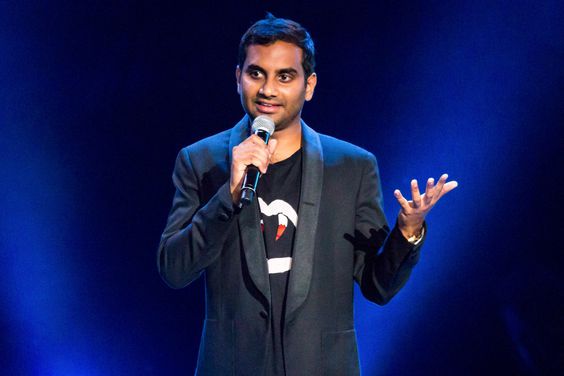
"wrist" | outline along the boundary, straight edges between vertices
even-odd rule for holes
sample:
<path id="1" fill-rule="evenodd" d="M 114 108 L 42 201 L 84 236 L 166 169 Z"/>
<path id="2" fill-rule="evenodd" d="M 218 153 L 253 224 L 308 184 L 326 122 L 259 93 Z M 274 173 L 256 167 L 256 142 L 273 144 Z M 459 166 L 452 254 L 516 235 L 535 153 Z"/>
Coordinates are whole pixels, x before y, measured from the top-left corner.
<path id="1" fill-rule="evenodd" d="M 241 182 L 237 183 L 230 181 L 230 192 L 232 200 L 234 205 L 237 206 L 240 204 L 242 188 L 242 184 Z"/>
<path id="2" fill-rule="evenodd" d="M 408 238 L 407 239 L 408 242 L 414 245 L 418 245 L 422 240 L 425 233 L 425 228 L 423 227 L 422 226 L 421 230 L 418 235 L 414 235 Z"/>
<path id="3" fill-rule="evenodd" d="M 241 190 L 239 189 L 233 189 L 235 190 L 231 190 L 231 197 L 234 205 L 238 205 L 240 200 Z"/>
<path id="4" fill-rule="evenodd" d="M 420 226 L 400 226 L 400 230 L 405 239 L 412 243 L 414 243 L 418 241 L 423 237 L 424 231 L 423 225 L 418 225 Z"/>

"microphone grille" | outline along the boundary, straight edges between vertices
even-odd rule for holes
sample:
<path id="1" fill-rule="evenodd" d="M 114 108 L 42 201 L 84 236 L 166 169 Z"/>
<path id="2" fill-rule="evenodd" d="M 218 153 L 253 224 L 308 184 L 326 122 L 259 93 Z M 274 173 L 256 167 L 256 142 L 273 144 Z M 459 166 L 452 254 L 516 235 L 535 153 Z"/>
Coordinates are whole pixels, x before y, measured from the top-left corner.
<path id="1" fill-rule="evenodd" d="M 275 129 L 275 125 L 273 120 L 269 117 L 265 115 L 260 115 L 255 118 L 252 124 L 252 133 L 256 133 L 257 130 L 261 129 L 269 133 L 269 135 L 272 135 Z"/>

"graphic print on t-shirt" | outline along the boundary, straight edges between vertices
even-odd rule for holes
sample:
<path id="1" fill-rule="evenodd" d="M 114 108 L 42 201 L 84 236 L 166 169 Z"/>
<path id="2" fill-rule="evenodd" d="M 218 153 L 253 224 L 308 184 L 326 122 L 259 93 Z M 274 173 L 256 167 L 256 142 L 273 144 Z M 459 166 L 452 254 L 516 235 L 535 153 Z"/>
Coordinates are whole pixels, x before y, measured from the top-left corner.
<path id="1" fill-rule="evenodd" d="M 269 228 L 276 228 L 275 238 L 266 240 L 277 242 L 284 234 L 288 226 L 293 226 L 292 234 L 297 226 L 298 216 L 296 210 L 284 200 L 277 199 L 268 204 L 260 197 L 258 198 L 260 210 L 262 215 L 261 224 L 261 229 L 264 233 L 264 220 L 268 221 Z M 268 266 L 269 274 L 283 273 L 288 271 L 291 269 L 292 257 L 274 257 L 267 260 L 268 262 Z"/>
<path id="2" fill-rule="evenodd" d="M 273 201 L 269 204 L 266 204 L 263 199 L 259 197 L 259 204 L 262 215 L 266 217 L 277 215 L 278 223 L 276 237 L 275 239 L 276 241 L 281 237 L 288 225 L 288 220 L 290 220 L 294 227 L 297 227 L 298 216 L 296 212 L 292 206 L 286 202 L 282 200 L 278 199 Z M 261 228 L 264 232 L 264 223 L 261 219 Z"/>

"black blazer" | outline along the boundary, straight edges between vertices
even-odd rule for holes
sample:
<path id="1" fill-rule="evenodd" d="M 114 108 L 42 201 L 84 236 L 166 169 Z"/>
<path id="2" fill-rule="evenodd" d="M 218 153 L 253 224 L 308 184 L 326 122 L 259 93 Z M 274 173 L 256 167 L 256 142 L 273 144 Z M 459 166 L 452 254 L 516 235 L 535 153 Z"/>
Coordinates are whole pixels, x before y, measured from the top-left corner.
<path id="1" fill-rule="evenodd" d="M 406 282 L 419 257 L 419 248 L 406 241 L 397 228 L 389 230 L 382 208 L 382 198 L 376 159 L 371 153 L 343 141 L 317 133 L 302 122 L 303 152 L 302 182 L 292 266 L 289 277 L 284 334 L 284 348 L 287 375 L 359 375 L 359 365 L 353 318 L 354 279 L 366 298 L 379 304 L 387 303 Z M 249 135 L 249 120 L 246 115 L 234 128 L 202 140 L 181 150 L 178 156 L 173 176 L 176 192 L 158 252 L 158 268 L 163 279 L 173 288 L 183 288 L 204 273 L 206 288 L 206 315 L 198 358 L 197 375 L 265 375 L 264 361 L 270 332 L 269 317 L 271 313 L 269 277 L 256 199 L 253 204 L 239 211 L 233 207 L 229 190 L 231 150 Z"/>

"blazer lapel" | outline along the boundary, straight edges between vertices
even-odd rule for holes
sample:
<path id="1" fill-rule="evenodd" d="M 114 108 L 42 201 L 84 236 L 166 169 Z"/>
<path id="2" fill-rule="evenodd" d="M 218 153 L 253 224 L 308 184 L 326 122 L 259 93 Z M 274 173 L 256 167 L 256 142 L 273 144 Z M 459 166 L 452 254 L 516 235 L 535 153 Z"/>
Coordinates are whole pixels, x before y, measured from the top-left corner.
<path id="1" fill-rule="evenodd" d="M 290 320 L 295 311 L 302 305 L 308 294 L 311 282 L 316 233 L 323 180 L 323 155 L 319 135 L 302 121 L 303 159 L 300 199 L 298 214 L 298 223 L 293 251 L 292 268 L 290 272 L 287 296 L 286 315 L 285 320 Z"/>
<path id="2" fill-rule="evenodd" d="M 241 240 L 246 263 L 249 274 L 254 284 L 266 300 L 269 307 L 271 300 L 270 286 L 264 241 L 260 226 L 260 217 L 256 198 L 251 205 L 242 208 L 238 216 L 238 222 Z M 238 145 L 250 135 L 249 126 L 250 120 L 246 114 L 245 117 L 232 129 L 230 138 L 229 149 L 229 167 L 231 164 L 233 147 Z"/>

